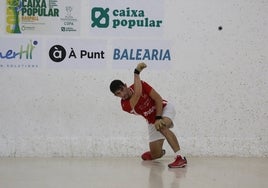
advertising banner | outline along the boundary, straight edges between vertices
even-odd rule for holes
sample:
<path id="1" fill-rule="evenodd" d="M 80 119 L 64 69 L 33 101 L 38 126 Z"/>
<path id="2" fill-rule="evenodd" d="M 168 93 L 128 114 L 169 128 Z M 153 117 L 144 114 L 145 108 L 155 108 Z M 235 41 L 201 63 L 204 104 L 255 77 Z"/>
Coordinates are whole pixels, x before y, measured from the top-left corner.
<path id="1" fill-rule="evenodd" d="M 5 27 L 3 23 L 4 23 L 4 21 L 5 15 L 4 17 L 5 13 L 4 15 L 5 9 L 5 5 L 4 7 L 5 2 L 1 1 L 0 2 L 0 35 L 1 37 L 4 32 L 4 27 Z"/>
<path id="2" fill-rule="evenodd" d="M 5 68 L 38 68 L 41 66 L 42 58 L 42 46 L 41 43 L 43 42 L 38 39 L 31 38 L 27 38 L 23 37 L 25 38 L 0 38 L 0 69 Z"/>
<path id="3" fill-rule="evenodd" d="M 115 68 L 132 68 L 139 62 L 144 62 L 153 68 L 157 69 L 170 68 L 174 60 L 172 46 L 172 41 L 168 40 L 145 40 L 147 41 L 141 40 L 125 40 L 121 39 L 119 40 L 114 40 L 112 43 L 113 48 L 112 55 L 112 66 Z"/>
<path id="4" fill-rule="evenodd" d="M 80 4 L 80 0 L 18 0 L 6 0 L 6 33 L 13 34 L 48 34 L 71 35 L 76 35 L 80 33 L 80 21 L 79 23 L 81 9 Z"/>
<path id="5" fill-rule="evenodd" d="M 102 36 L 158 36 L 163 34 L 163 29 L 165 25 L 164 16 L 164 0 L 145 0 L 123 0 L 125 1 L 119 0 L 108 1 L 100 0 L 90 0 L 90 5 L 89 9 L 90 17 L 89 32 L 91 36 L 101 35 Z"/>
<path id="6" fill-rule="evenodd" d="M 106 50 L 107 42 L 103 40 L 72 39 L 68 40 L 60 39 L 52 39 L 47 41 L 46 48 L 46 52 L 47 56 L 46 61 L 47 64 L 46 67 L 51 68 L 57 68 L 84 69 L 99 68 L 103 68 L 106 64 L 107 54 Z"/>

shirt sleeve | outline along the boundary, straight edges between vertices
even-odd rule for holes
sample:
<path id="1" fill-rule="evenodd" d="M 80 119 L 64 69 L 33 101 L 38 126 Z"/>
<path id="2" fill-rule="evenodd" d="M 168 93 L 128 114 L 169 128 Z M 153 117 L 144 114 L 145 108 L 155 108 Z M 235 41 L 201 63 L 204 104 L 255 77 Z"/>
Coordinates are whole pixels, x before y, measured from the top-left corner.
<path id="1" fill-rule="evenodd" d="M 130 113 L 133 113 L 133 109 L 131 108 L 130 101 L 128 100 L 121 100 L 121 104 L 122 110 Z M 142 93 L 145 93 L 149 95 L 150 91 L 151 93 L 152 88 L 149 84 L 144 81 L 140 81 L 142 82 Z M 134 90 L 134 85 L 129 86 Z"/>
<path id="2" fill-rule="evenodd" d="M 143 92 L 149 94 L 151 92 L 152 88 L 147 82 L 143 81 L 142 82 L 142 86 Z"/>
<path id="3" fill-rule="evenodd" d="M 121 100 L 121 104 L 122 110 L 127 112 L 131 113 L 132 109 L 130 105 L 130 104 L 129 100 Z"/>

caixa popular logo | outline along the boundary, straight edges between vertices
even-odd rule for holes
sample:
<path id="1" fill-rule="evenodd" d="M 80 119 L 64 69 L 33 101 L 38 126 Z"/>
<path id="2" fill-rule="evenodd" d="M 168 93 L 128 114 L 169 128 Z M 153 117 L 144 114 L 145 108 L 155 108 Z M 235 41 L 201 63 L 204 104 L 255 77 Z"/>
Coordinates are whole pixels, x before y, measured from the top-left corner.
<path id="1" fill-rule="evenodd" d="M 149 28 L 153 28 L 151 27 L 157 28 L 161 27 L 163 23 L 163 20 L 159 19 L 155 19 L 150 17 L 149 16 L 145 10 L 139 9 L 133 9 L 129 7 L 127 7 L 123 9 L 114 9 L 99 7 L 93 7 L 91 10 L 91 22 L 92 20 L 91 27 L 94 28 L 108 28 L 110 27 L 115 29 L 118 28 L 122 27 L 126 28 L 131 29 L 138 27 Z"/>
<path id="2" fill-rule="evenodd" d="M 104 59 L 105 52 L 103 50 L 97 51 L 91 51 L 78 49 L 74 47 L 63 47 L 62 45 L 56 44 L 58 45 L 53 45 L 49 50 L 49 56 L 52 61 L 56 63 L 59 63 L 65 60 L 66 59 L 80 60 L 87 59 Z"/>

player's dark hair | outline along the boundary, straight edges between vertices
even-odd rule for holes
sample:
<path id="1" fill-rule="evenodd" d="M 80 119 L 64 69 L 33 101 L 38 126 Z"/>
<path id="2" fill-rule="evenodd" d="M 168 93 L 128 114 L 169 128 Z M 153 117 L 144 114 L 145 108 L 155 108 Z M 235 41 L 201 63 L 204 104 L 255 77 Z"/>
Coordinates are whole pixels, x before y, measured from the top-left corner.
<path id="1" fill-rule="evenodd" d="M 123 87 L 124 87 L 125 84 L 120 80 L 113 80 L 110 85 L 110 90 L 113 94 L 114 93 Z"/>

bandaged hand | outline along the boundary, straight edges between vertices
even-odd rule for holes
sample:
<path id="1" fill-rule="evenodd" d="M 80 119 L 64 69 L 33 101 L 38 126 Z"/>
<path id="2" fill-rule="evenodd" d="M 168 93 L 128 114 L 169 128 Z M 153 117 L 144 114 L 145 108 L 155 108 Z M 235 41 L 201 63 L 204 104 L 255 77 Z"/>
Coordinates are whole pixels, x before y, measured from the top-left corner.
<path id="1" fill-rule="evenodd" d="M 164 126 L 165 128 L 165 121 L 164 123 L 163 119 L 158 119 L 154 122 L 156 123 L 154 124 L 157 131 L 160 131 Z"/>
<path id="2" fill-rule="evenodd" d="M 140 72 L 145 68 L 148 66 L 144 63 L 142 62 L 138 64 L 136 68 L 136 70 Z"/>

